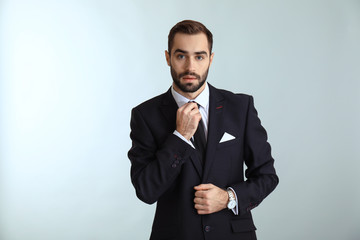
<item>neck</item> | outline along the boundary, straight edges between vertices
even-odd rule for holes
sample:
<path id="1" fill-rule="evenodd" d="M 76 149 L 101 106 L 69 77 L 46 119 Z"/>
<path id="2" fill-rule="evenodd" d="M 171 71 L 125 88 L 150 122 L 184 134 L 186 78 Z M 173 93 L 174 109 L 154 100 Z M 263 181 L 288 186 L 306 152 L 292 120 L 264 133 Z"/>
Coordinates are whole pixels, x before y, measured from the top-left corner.
<path id="1" fill-rule="evenodd" d="M 200 93 L 204 90 L 207 83 L 206 82 L 195 92 L 184 92 L 177 87 L 176 84 L 173 83 L 173 87 L 175 91 L 188 99 L 191 100 L 195 99 L 196 97 L 200 95 Z"/>

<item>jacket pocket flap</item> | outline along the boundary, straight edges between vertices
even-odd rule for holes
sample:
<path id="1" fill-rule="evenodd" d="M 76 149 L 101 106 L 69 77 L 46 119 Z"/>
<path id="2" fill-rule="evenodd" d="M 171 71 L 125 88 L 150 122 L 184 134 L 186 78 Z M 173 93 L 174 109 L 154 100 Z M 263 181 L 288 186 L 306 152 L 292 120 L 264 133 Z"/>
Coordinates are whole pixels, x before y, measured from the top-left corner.
<path id="1" fill-rule="evenodd" d="M 251 219 L 238 219 L 240 220 L 235 220 L 231 222 L 231 224 L 233 232 L 242 232 L 255 231 L 256 229 L 256 228 Z"/>

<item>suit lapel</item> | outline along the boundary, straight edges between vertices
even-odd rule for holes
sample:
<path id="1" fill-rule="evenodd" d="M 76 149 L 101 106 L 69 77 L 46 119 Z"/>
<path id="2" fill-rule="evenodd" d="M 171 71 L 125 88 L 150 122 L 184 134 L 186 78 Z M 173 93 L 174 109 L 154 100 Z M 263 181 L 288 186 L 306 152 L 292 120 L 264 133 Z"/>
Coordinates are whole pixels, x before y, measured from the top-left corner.
<path id="1" fill-rule="evenodd" d="M 224 98 L 220 92 L 209 84 L 210 93 L 209 106 L 209 119 L 207 144 L 205 165 L 204 168 L 203 183 L 206 183 L 207 181 L 210 170 L 215 159 L 216 148 L 221 138 L 222 132 L 223 112 L 224 112 L 225 104 L 226 103 Z"/>
<path id="2" fill-rule="evenodd" d="M 164 95 L 161 106 L 161 111 L 166 119 L 167 119 L 169 126 L 171 126 L 171 129 L 175 129 L 176 127 L 176 114 L 178 107 L 173 97 L 172 96 L 170 88 Z"/>
<path id="3" fill-rule="evenodd" d="M 171 130 L 176 129 L 176 115 L 178 107 L 176 102 L 173 97 L 171 93 L 171 89 L 169 89 L 164 95 L 164 97 L 162 101 L 161 110 L 167 120 Z M 192 154 L 190 157 L 193 164 L 200 178 L 201 178 L 203 173 L 203 169 L 201 161 L 197 155 L 198 154 Z"/>

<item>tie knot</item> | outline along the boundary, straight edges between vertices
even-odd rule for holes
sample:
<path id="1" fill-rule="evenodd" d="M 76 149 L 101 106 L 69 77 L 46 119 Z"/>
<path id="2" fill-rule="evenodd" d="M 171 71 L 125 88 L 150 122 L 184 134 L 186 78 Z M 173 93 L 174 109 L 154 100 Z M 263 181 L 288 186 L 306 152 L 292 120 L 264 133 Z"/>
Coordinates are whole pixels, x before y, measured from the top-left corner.
<path id="1" fill-rule="evenodd" d="M 196 103 L 198 107 L 199 109 L 201 105 L 195 101 L 189 101 L 189 103 Z"/>

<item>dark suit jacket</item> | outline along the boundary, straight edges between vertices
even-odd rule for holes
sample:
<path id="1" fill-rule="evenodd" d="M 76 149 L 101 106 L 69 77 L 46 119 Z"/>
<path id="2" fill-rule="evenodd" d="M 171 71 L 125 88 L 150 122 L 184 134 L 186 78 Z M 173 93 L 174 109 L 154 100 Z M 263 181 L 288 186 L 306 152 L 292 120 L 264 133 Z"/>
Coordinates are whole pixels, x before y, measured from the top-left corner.
<path id="1" fill-rule="evenodd" d="M 176 127 L 176 114 L 178 107 L 172 95 L 170 90 L 165 93 L 143 103 L 133 109 L 131 119 L 131 131 L 132 147 L 128 154 L 131 164 L 131 179 L 139 199 L 149 204 L 157 202 L 157 206 L 150 239 L 157 240 L 166 239 L 197 240 L 204 239 L 209 240 L 256 239 L 254 226 L 250 210 L 257 206 L 278 184 L 278 178 L 275 171 L 266 132 L 262 126 L 255 110 L 252 97 L 244 94 L 236 94 L 223 90 L 216 89 L 209 84 L 210 91 L 209 120 L 206 158 L 204 168 L 194 148 L 173 134 Z M 198 215 L 194 207 L 194 186 L 203 183 L 211 183 L 221 188 L 233 187 L 238 197 L 239 215 L 235 216 L 233 212 L 227 209 L 208 215 Z M 235 136 L 235 140 L 219 143 L 225 132 Z M 247 167 L 244 181 L 244 162 Z"/>

